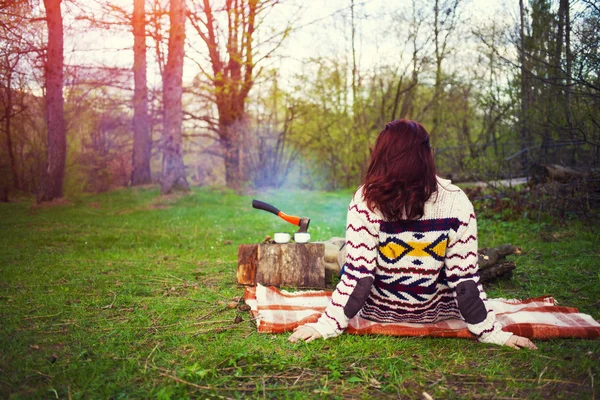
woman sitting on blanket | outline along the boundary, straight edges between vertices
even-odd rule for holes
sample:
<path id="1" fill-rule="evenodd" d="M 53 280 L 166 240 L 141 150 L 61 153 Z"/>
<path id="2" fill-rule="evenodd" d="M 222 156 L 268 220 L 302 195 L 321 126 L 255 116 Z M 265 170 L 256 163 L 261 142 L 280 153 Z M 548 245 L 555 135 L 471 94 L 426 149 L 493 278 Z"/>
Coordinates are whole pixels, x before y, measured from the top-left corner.
<path id="1" fill-rule="evenodd" d="M 479 341 L 518 348 L 537 348 L 529 339 L 503 331 L 493 312 L 486 307 L 487 297 L 479 282 L 477 246 L 477 226 L 472 204 L 463 191 L 449 181 L 437 177 L 428 133 L 420 124 L 407 120 L 397 120 L 387 124 L 377 138 L 366 177 L 351 201 L 347 214 L 346 245 L 347 253 L 342 276 L 324 313 L 317 322 L 299 326 L 289 338 L 292 342 L 334 337 L 343 333 L 350 319 L 359 313 L 362 318 L 377 322 L 433 323 L 442 320 L 462 317 Z"/>

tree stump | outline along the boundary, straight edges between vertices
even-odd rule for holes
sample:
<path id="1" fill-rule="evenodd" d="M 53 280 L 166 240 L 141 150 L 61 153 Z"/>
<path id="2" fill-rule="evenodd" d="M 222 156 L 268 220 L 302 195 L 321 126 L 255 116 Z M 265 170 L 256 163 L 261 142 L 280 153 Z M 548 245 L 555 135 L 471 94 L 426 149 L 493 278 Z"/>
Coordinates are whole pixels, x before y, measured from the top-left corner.
<path id="1" fill-rule="evenodd" d="M 326 242 L 301 244 L 292 243 L 282 244 L 267 243 L 257 244 L 241 244 L 238 249 L 237 283 L 243 285 L 255 285 L 259 283 L 265 285 L 298 287 L 307 288 L 323 288 L 330 284 L 333 279 L 339 275 L 341 267 L 345 260 L 344 238 L 333 238 Z M 505 244 L 494 248 L 484 248 L 478 250 L 479 260 L 478 260 L 481 282 L 485 282 L 500 278 L 511 278 L 516 265 L 514 261 L 506 260 L 507 255 L 522 253 L 518 247 L 509 244 Z"/>
<path id="2" fill-rule="evenodd" d="M 237 280 L 240 285 L 254 285 L 258 283 L 265 285 L 311 288 L 325 288 L 325 274 L 324 261 L 325 245 L 321 243 L 314 243 L 298 244 L 294 243 L 278 244 L 265 243 L 263 244 L 243 244 L 238 247 L 238 261 Z"/>

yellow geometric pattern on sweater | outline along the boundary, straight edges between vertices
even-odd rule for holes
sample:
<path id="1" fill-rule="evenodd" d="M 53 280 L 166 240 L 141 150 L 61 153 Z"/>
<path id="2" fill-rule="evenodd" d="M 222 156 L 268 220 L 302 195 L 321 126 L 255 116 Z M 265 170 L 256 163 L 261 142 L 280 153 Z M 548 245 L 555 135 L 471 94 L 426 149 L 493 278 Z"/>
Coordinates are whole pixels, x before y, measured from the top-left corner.
<path id="1" fill-rule="evenodd" d="M 447 244 L 447 235 L 440 235 L 434 242 L 407 242 L 397 239 L 385 243 L 379 246 L 379 253 L 393 263 L 397 261 L 405 256 L 420 257 L 424 257 L 431 256 L 438 260 L 444 258 Z"/>

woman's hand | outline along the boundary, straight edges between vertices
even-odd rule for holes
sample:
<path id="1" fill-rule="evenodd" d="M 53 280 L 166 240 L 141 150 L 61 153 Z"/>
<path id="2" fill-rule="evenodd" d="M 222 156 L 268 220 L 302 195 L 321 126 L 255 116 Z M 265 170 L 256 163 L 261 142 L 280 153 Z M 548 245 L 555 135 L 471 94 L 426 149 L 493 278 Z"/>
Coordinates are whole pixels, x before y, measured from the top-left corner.
<path id="1" fill-rule="evenodd" d="M 537 350 L 537 348 L 533 342 L 527 338 L 519 336 L 513 334 L 507 341 L 505 344 L 507 346 L 518 350 L 521 348 L 528 348 L 533 350 Z"/>
<path id="2" fill-rule="evenodd" d="M 321 338 L 322 336 L 317 330 L 309 326 L 305 325 L 301 325 L 294 329 L 294 333 L 290 336 L 288 340 L 293 343 L 297 342 L 299 339 L 307 342 L 310 342 L 315 339 Z"/>

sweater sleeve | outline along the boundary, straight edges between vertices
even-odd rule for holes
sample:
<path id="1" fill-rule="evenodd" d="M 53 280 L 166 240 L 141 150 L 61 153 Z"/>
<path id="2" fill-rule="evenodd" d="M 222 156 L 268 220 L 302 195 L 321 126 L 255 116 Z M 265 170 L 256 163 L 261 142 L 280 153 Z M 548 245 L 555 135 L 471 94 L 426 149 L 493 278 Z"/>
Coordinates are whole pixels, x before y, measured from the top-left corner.
<path id="1" fill-rule="evenodd" d="M 341 279 L 332 295 L 332 299 L 325 311 L 316 323 L 308 324 L 317 330 L 325 339 L 339 335 L 346 329 L 349 320 L 357 314 L 363 306 L 370 292 L 374 279 L 377 262 L 377 249 L 379 233 L 379 217 L 368 209 L 362 197 L 362 191 L 358 190 L 348 208 L 346 231 L 346 247 L 347 253 Z"/>
<path id="2" fill-rule="evenodd" d="M 476 217 L 471 203 L 462 191 L 459 196 L 455 201 L 453 208 L 454 217 L 457 218 L 456 229 L 451 230 L 445 260 L 445 272 L 449 287 L 454 290 L 459 308 L 468 325 L 468 329 L 482 342 L 503 345 L 511 337 L 512 333 L 502 331 L 502 327 L 491 310 L 487 310 L 483 301 L 487 297 L 479 281 L 477 248 L 478 250 Z"/>

